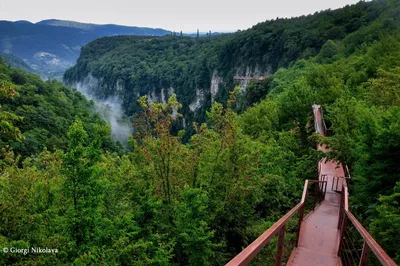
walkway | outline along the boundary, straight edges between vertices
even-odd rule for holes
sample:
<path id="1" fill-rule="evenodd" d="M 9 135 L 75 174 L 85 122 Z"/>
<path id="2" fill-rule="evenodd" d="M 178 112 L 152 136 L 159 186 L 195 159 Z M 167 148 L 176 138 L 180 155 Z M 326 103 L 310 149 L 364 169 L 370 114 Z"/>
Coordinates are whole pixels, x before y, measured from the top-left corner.
<path id="1" fill-rule="evenodd" d="M 338 224 L 340 204 L 340 194 L 332 190 L 333 177 L 337 176 L 344 177 L 343 167 L 335 162 L 326 162 L 324 159 L 319 162 L 320 176 L 327 175 L 327 189 L 325 199 L 318 207 L 305 218 L 302 223 L 298 247 L 294 249 L 287 265 L 298 266 L 325 265 L 341 265 L 337 252 L 340 236 L 337 228 Z M 314 115 L 316 118 L 315 127 L 318 132 L 323 135 L 325 131 L 320 106 L 314 106 Z M 319 150 L 328 151 L 326 147 L 320 146 Z M 341 188 L 341 179 L 339 185 Z"/>
<path id="2" fill-rule="evenodd" d="M 248 265 L 271 240 L 277 236 L 278 244 L 275 257 L 275 265 L 282 265 L 285 246 L 285 232 L 287 223 L 294 215 L 298 214 L 301 221 L 301 225 L 300 232 L 297 233 L 298 240 L 297 247 L 294 248 L 288 261 L 285 265 L 298 266 L 342 266 L 341 259 L 337 256 L 340 245 L 341 255 L 348 259 L 349 265 L 355 265 L 366 266 L 368 259 L 368 254 L 371 253 L 380 261 L 382 265 L 395 266 L 397 265 L 374 239 L 349 210 L 348 205 L 348 190 L 347 183 L 343 183 L 344 176 L 350 178 L 349 172 L 347 167 L 336 162 L 325 162 L 326 158 L 318 162 L 319 181 L 327 181 L 326 188 L 325 199 L 312 211 L 307 216 L 302 219 L 305 206 L 305 202 L 309 182 L 320 183 L 313 180 L 306 180 L 301 202 L 299 203 L 283 216 L 261 235 L 225 265 L 230 266 L 243 266 Z M 348 249 L 350 240 L 345 235 L 347 223 L 353 227 L 359 233 L 363 240 L 362 246 L 355 248 Z M 327 131 L 323 118 L 322 108 L 318 105 L 314 105 L 314 126 L 317 132 L 324 136 Z M 324 151 L 330 151 L 327 147 L 319 145 L 318 149 Z M 349 257 L 349 253 L 357 252 L 357 258 Z M 333 190 L 342 190 L 343 187 L 343 192 L 339 194 Z M 340 233 L 337 228 L 339 223 L 339 215 L 340 217 Z"/>

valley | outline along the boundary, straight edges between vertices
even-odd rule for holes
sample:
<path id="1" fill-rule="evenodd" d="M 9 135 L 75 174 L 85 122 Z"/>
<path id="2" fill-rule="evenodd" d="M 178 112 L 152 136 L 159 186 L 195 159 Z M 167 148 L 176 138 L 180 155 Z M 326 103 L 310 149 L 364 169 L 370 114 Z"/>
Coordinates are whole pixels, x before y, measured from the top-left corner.
<path id="1" fill-rule="evenodd" d="M 334 234 L 338 231 L 334 216 L 348 224 L 358 221 L 394 262 L 400 264 L 400 160 L 400 2 L 396 0 L 373 0 L 293 18 L 278 18 L 261 22 L 248 29 L 230 33 L 187 36 L 159 29 L 90 24 L 58 20 L 47 20 L 34 24 L 26 21 L 0 22 L 0 157 L 0 265 L 225 265 L 243 251 L 258 254 L 251 263 L 263 265 L 290 263 L 291 250 L 307 241 L 308 249 L 297 247 L 297 263 L 314 250 L 321 263 L 327 258 L 346 263 L 349 253 L 361 261 L 372 242 L 363 242 L 364 236 L 355 241 L 359 248 L 343 247 L 341 255 L 326 242 L 325 228 Z M 330 184 L 328 199 L 320 205 L 334 211 L 336 216 L 319 209 L 318 215 L 309 216 L 302 208 L 314 200 L 315 207 L 317 191 L 306 200 L 308 182 L 318 183 Z M 319 238 L 318 244 L 298 236 L 297 226 L 308 217 L 320 219 L 306 228 Z M 349 194 L 333 190 L 334 178 L 349 177 Z M 251 243 L 261 237 L 270 244 L 256 251 Z M 22 252 L 33 249 L 58 251 L 54 253 Z M 341 231 L 346 241 L 356 230 Z M 318 246 L 324 246 L 328 253 L 318 254 Z M 371 255 L 371 265 L 383 265 Z"/>
<path id="2" fill-rule="evenodd" d="M 100 25 L 58 20 L 51 20 L 44 20 L 36 23 L 32 23 L 28 21 L 17 21 L 13 22 L 7 21 L 0 21 L 0 52 L 8 54 L 12 54 L 22 59 L 37 73 L 44 78 L 53 78 L 62 79 L 63 74 L 66 69 L 73 66 L 80 54 L 81 48 L 89 42 L 103 36 L 126 35 L 162 36 L 172 33 L 168 30 L 139 27 L 133 27 L 114 25 Z"/>

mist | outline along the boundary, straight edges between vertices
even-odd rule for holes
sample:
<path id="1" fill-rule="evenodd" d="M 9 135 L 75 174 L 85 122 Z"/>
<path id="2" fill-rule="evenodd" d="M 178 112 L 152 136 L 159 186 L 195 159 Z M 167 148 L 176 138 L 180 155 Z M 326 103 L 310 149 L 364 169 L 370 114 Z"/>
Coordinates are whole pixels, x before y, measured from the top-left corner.
<path id="1" fill-rule="evenodd" d="M 100 99 L 94 96 L 94 91 L 98 88 L 99 84 L 99 80 L 92 76 L 93 75 L 89 75 L 81 82 L 79 82 L 74 85 L 75 88 L 89 99 L 93 101 L 95 105 L 95 111 L 99 113 L 103 119 L 105 119 L 110 125 L 112 130 L 111 135 L 113 139 L 120 142 L 123 146 L 127 146 L 127 142 L 130 135 L 132 135 L 133 128 L 132 127 L 128 117 L 124 113 L 122 107 L 121 101 L 118 96 L 110 97 L 106 99 Z"/>

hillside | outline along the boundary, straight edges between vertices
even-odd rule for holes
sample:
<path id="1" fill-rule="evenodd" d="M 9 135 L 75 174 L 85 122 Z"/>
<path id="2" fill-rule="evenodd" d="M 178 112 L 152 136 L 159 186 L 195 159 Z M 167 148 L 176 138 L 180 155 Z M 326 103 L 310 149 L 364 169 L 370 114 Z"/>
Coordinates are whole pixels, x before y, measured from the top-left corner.
<path id="1" fill-rule="evenodd" d="M 187 108 L 177 101 L 182 97 L 174 93 L 157 104 L 154 94 L 139 96 L 137 111 L 132 119 L 135 130 L 129 141 L 131 149 L 122 155 L 110 140 L 110 128 L 93 111 L 93 102 L 88 102 L 79 92 L 54 81 L 41 81 L 39 77 L 10 68 L 0 62 L 0 239 L 0 247 L 15 247 L 22 250 L 32 247 L 47 247 L 50 253 L 0 253 L 0 264 L 9 265 L 90 265 L 224 265 L 298 203 L 305 179 L 314 179 L 317 175 L 317 163 L 324 157 L 346 162 L 352 174 L 350 189 L 351 211 L 396 262 L 400 264 L 400 166 L 399 156 L 400 144 L 400 1 L 358 3 L 377 16 L 374 20 L 337 40 L 322 41 L 322 47 L 313 55 L 297 58 L 286 67 L 277 66 L 263 82 L 250 83 L 243 92 L 239 86 L 226 88 L 231 94 L 215 96 L 229 99 L 223 104 L 216 102 L 205 112 L 205 122 L 192 124 L 192 134 L 185 140 L 185 132 L 177 130 L 176 125 L 182 123 L 180 112 Z M 219 52 L 239 34 L 218 37 L 194 39 L 169 36 L 164 38 L 128 37 L 103 38 L 86 46 L 77 66 L 66 73 L 73 77 L 85 79 L 87 69 L 95 69 L 98 74 L 117 73 L 130 78 L 139 89 L 148 82 L 177 82 L 180 75 L 183 83 L 190 73 L 195 76 L 187 81 L 197 85 L 202 79 L 203 58 L 215 63 L 207 69 L 223 73 L 223 65 L 218 63 Z M 315 103 L 322 104 L 329 134 L 326 138 L 314 133 L 311 106 Z M 287 224 L 285 236 L 289 244 L 296 241 L 297 216 Z M 256 263 L 265 263 L 265 257 L 274 254 L 276 243 L 263 249 Z M 177 74 L 152 80 L 148 65 L 160 67 L 156 75 Z M 92 75 L 85 80 L 89 83 L 117 82 Z M 92 86 L 101 98 L 111 93 L 101 86 Z M 326 154 L 316 149 L 317 144 L 326 144 L 332 152 Z M 250 59 L 232 56 L 232 66 Z M 118 54 L 123 52 L 136 53 L 124 61 Z M 114 58 L 115 62 L 106 66 L 101 64 Z M 130 61 L 141 62 L 136 69 Z M 114 48 L 116 38 L 122 46 Z M 166 72 L 172 64 L 177 67 Z M 185 51 L 179 57 L 176 51 Z"/>
<path id="2" fill-rule="evenodd" d="M 7 54 L 0 52 L 0 57 L 4 59 L 5 61 L 10 67 L 17 68 L 24 70 L 26 72 L 30 73 L 34 73 L 35 71 L 24 61 L 20 58 L 12 54 Z"/>
<path id="3" fill-rule="evenodd" d="M 115 25 L 99 25 L 57 20 L 45 20 L 35 24 L 23 21 L 12 22 L 8 21 L 0 21 L 0 52 L 16 55 L 24 60 L 37 72 L 44 78 L 51 77 L 61 78 L 66 69 L 74 65 L 80 53 L 80 49 L 87 43 L 103 36 L 124 35 L 144 35 L 151 36 L 156 35 L 161 36 L 171 33 L 167 30 L 135 27 L 131 27 Z"/>
<path id="4" fill-rule="evenodd" d="M 78 92 L 61 84 L 60 82 L 53 81 L 43 82 L 38 75 L 28 74 L 21 70 L 7 67 L 4 62 L 0 57 L 0 83 L 3 88 L 13 88 L 11 94 L 15 100 L 4 99 L 4 92 L 2 92 L 1 107 L 1 112 L 8 112 L 13 119 L 12 125 L 16 127 L 21 137 L 16 142 L 12 137 L 14 134 L 9 135 L 4 132 L 7 128 L 7 124 L 1 124 L 2 133 L 0 139 L 0 149 L 8 147 L 12 149 L 15 153 L 24 158 L 40 153 L 45 147 L 50 151 L 54 151 L 57 149 L 65 149 L 68 144 L 66 132 L 69 126 L 73 123 L 74 119 L 80 119 L 84 121 L 86 130 L 93 131 L 96 125 L 106 128 L 106 124 L 95 111 L 93 102 L 89 102 Z M 107 133 L 104 137 L 104 143 L 108 146 L 108 150 L 112 151 L 118 149 Z"/>
<path id="5" fill-rule="evenodd" d="M 226 101 L 228 93 L 237 83 L 244 90 L 249 82 L 248 79 L 271 75 L 280 67 L 290 66 L 297 60 L 318 55 L 322 47 L 327 43 L 341 40 L 350 34 L 381 20 L 389 19 L 387 1 L 375 1 L 371 2 L 363 2 L 337 10 L 322 11 L 313 15 L 290 19 L 279 19 L 260 23 L 248 30 L 232 34 L 194 39 L 183 37 L 110 37 L 97 40 L 84 47 L 76 65 L 65 73 L 64 80 L 67 84 L 85 86 L 97 96 L 103 98 L 118 95 L 127 114 L 132 114 L 138 111 L 137 99 L 143 95 L 147 95 L 153 101 L 159 102 L 168 98 L 174 91 L 183 106 L 182 112 L 185 119 L 180 126 L 191 132 L 192 121 L 204 121 L 206 111 L 214 101 Z M 349 46 L 347 53 L 352 53 L 358 44 L 354 42 L 353 47 Z M 243 79 L 235 82 L 235 77 L 240 77 Z"/>

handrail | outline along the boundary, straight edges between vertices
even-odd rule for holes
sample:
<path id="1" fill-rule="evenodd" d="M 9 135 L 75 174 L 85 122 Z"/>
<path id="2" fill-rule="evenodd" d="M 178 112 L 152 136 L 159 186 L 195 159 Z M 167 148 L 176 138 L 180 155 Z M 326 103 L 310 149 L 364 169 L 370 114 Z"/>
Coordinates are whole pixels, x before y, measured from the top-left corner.
<path id="1" fill-rule="evenodd" d="M 304 201 L 298 204 L 279 220 L 266 231 L 259 237 L 234 258 L 225 265 L 228 266 L 242 266 L 246 265 L 251 262 L 251 261 L 270 240 L 279 232 L 281 228 L 285 226 L 286 222 L 301 208 L 304 206 Z"/>
<path id="2" fill-rule="evenodd" d="M 362 252 L 362 259 L 360 262 L 360 266 L 366 265 L 368 253 L 371 251 L 375 254 L 376 258 L 380 261 L 382 265 L 389 266 L 395 266 L 397 265 L 382 248 L 374 239 L 355 217 L 349 209 L 349 203 L 348 195 L 349 197 L 347 182 L 342 182 L 342 203 L 344 206 L 341 205 L 341 212 L 344 212 L 345 215 L 340 215 L 338 228 L 340 229 L 340 234 L 343 238 L 345 227 L 345 222 L 346 218 L 348 218 L 364 240 L 364 244 Z M 339 255 L 343 240 L 339 244 L 338 253 L 338 257 Z"/>
<path id="3" fill-rule="evenodd" d="M 359 266 L 365 266 L 368 258 L 368 254 L 371 250 L 375 254 L 376 258 L 383 264 L 381 265 L 393 266 L 397 265 L 374 239 L 349 210 L 349 200 L 348 185 L 347 180 L 351 179 L 350 173 L 347 164 L 343 162 L 341 162 L 342 167 L 344 172 L 343 182 L 342 183 L 341 200 L 339 216 L 338 227 L 340 234 L 340 238 L 338 250 L 338 256 L 340 257 L 341 250 L 343 246 L 345 236 L 346 224 L 346 219 L 350 220 L 350 221 L 362 237 L 364 241 L 362 252 L 360 259 Z M 320 117 L 324 130 L 324 136 L 327 132 L 327 128 L 325 122 L 323 118 L 323 114 L 322 107 L 319 105 L 313 104 L 314 118 L 314 125 L 317 132 L 319 132 L 319 127 L 317 119 L 316 110 L 320 110 Z M 336 190 L 338 189 L 338 185 L 340 177 L 336 177 L 337 181 Z M 335 176 L 332 182 L 332 191 L 334 187 Z M 320 171 L 318 168 L 318 175 L 320 175 Z"/>
<path id="4" fill-rule="evenodd" d="M 316 115 L 316 110 L 320 109 L 321 108 L 320 105 L 314 104 L 313 103 L 312 109 L 313 107 L 314 118 Z M 314 128 L 316 132 L 319 132 L 319 127 L 318 123 L 316 119 L 314 119 Z"/>
<path id="5" fill-rule="evenodd" d="M 342 162 L 341 161 L 342 166 L 345 176 L 346 177 L 350 179 L 351 179 L 351 178 L 350 174 L 349 169 L 346 163 Z"/>
<path id="6" fill-rule="evenodd" d="M 303 219 L 305 204 L 307 193 L 309 183 L 323 183 L 325 186 L 325 190 L 326 192 L 327 181 L 311 180 L 305 180 L 303 191 L 300 203 L 299 203 L 280 219 L 241 252 L 229 262 L 225 266 L 242 266 L 246 265 L 251 262 L 254 257 L 260 252 L 262 248 L 266 246 L 273 237 L 279 233 L 280 241 L 283 236 L 285 228 L 287 221 L 295 215 L 299 210 L 299 223 L 297 231 L 297 236 L 296 245 L 297 247 L 298 242 L 301 224 Z M 279 249 L 283 243 L 283 239 L 278 247 L 278 253 L 276 265 L 280 265 L 282 258 L 282 249 Z"/>
<path id="7" fill-rule="evenodd" d="M 322 106 L 315 104 L 313 104 L 314 120 L 314 127 L 316 132 L 318 132 L 322 131 L 325 136 L 327 135 L 327 127 L 323 117 L 323 111 Z M 315 119 L 316 115 L 315 114 L 316 110 L 319 110 L 320 112 L 321 120 L 321 124 L 322 128 L 320 128 L 320 125 L 319 125 L 317 120 Z"/>
<path id="8" fill-rule="evenodd" d="M 375 255 L 380 262 L 384 265 L 396 266 L 397 265 L 382 248 L 374 239 L 368 232 L 354 216 L 350 211 L 346 210 L 346 214 L 349 219 L 360 234 L 368 246 Z"/>
<path id="9" fill-rule="evenodd" d="M 305 201 L 306 196 L 308 187 L 309 180 L 306 180 L 305 183 L 303 190 L 301 201 L 300 203 L 304 203 Z"/>

